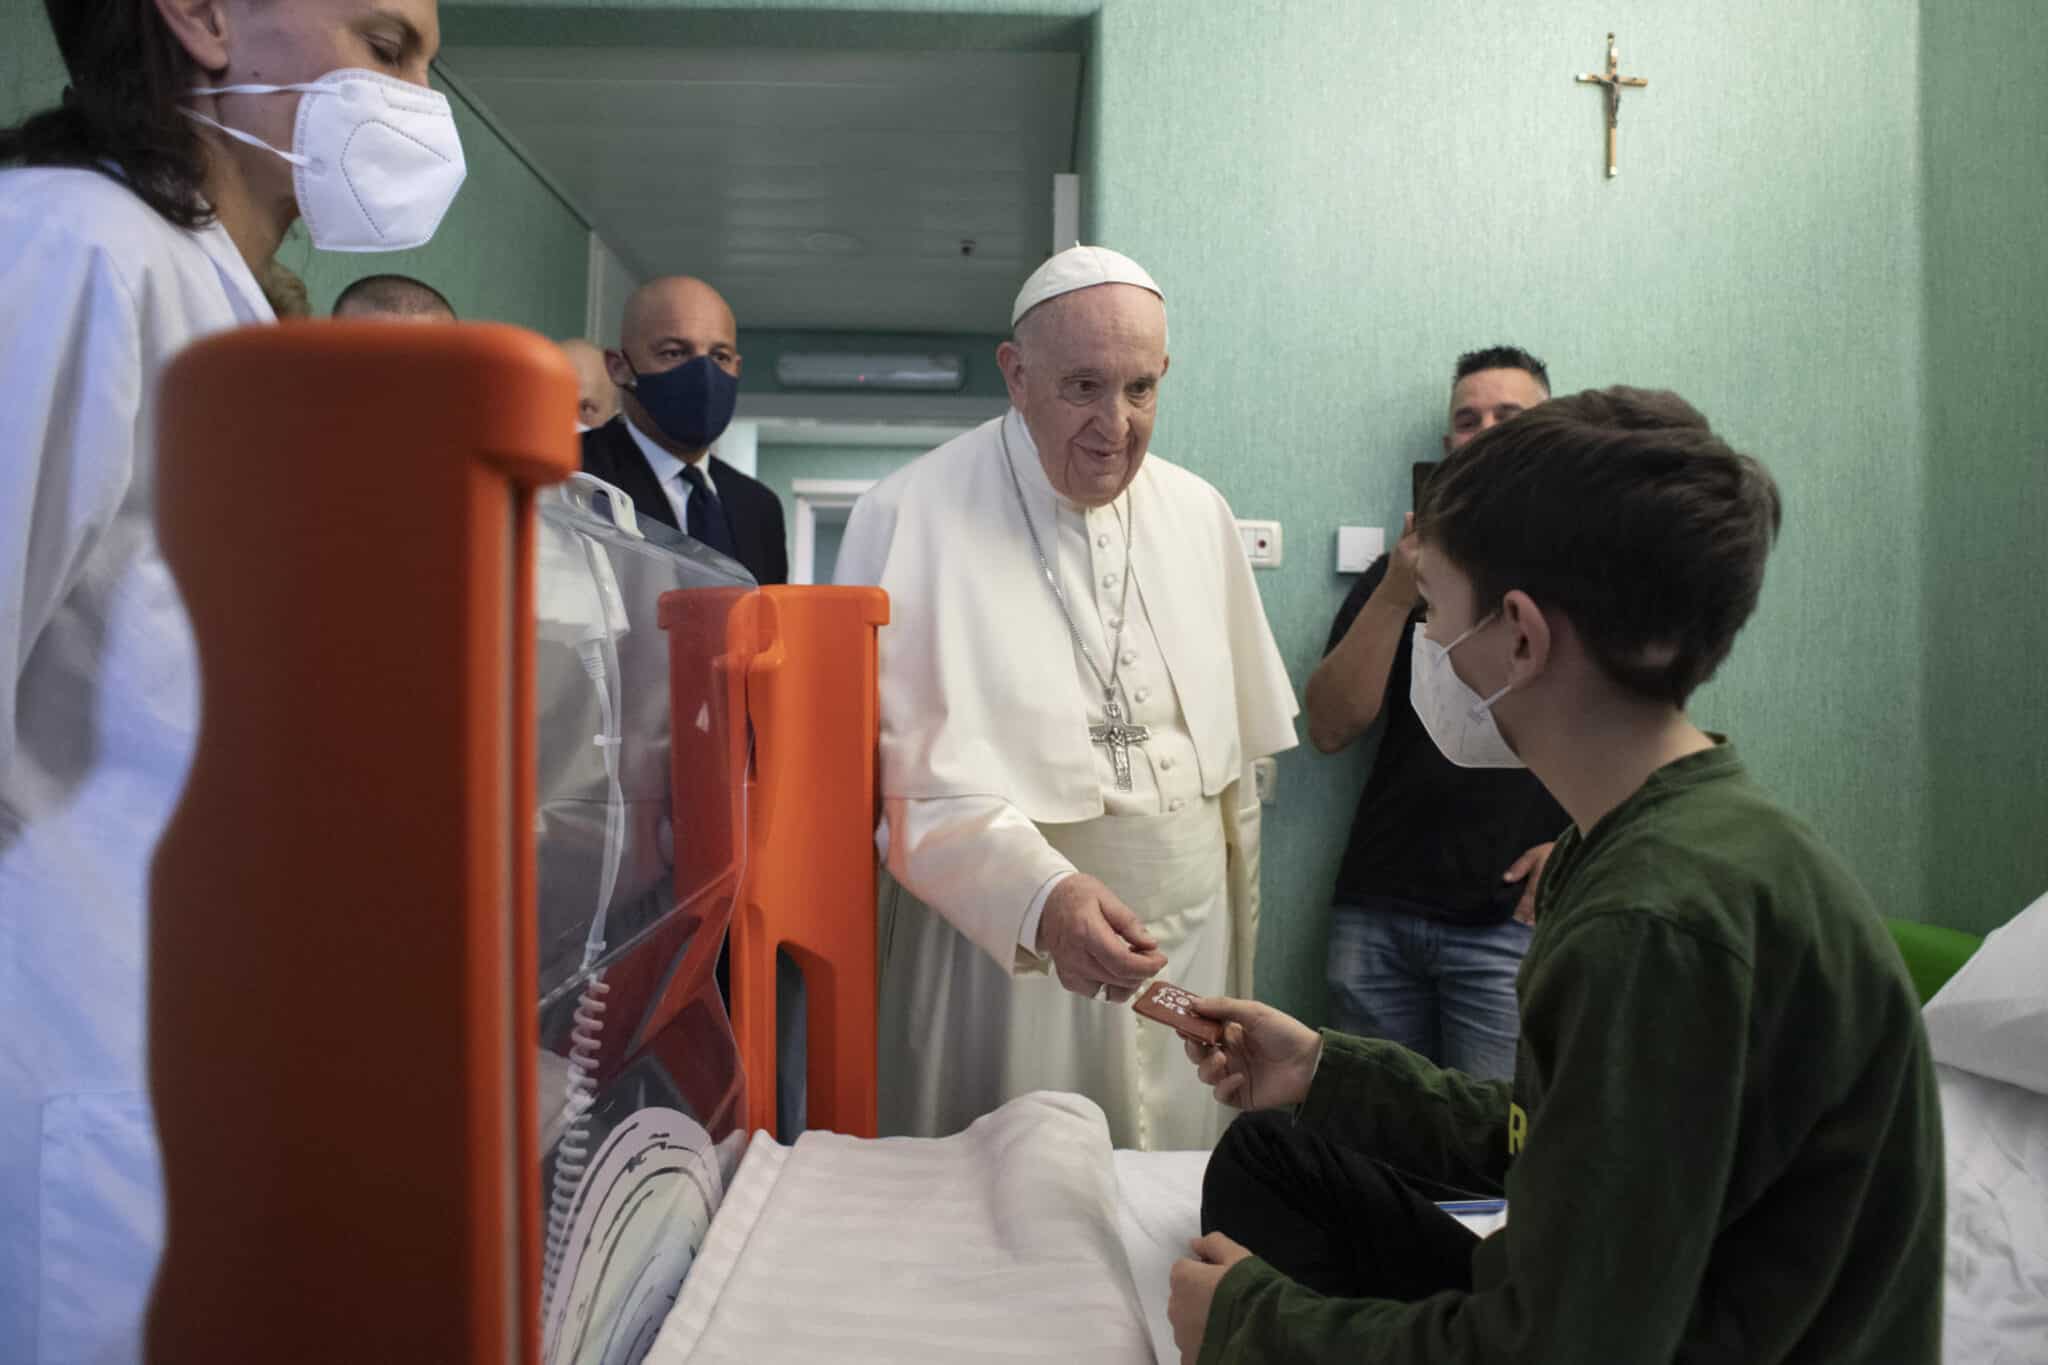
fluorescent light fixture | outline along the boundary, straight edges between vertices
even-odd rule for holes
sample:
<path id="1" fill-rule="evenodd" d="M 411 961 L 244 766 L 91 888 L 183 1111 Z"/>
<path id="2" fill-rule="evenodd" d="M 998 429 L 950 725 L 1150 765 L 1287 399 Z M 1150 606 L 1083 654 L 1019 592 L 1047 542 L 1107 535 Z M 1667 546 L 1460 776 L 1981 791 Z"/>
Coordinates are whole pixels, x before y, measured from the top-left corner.
<path id="1" fill-rule="evenodd" d="M 935 392 L 957 392 L 964 386 L 964 368 L 960 354 L 861 353 L 843 352 L 786 352 L 777 357 L 775 369 L 777 381 L 784 389 L 846 389 Z"/>

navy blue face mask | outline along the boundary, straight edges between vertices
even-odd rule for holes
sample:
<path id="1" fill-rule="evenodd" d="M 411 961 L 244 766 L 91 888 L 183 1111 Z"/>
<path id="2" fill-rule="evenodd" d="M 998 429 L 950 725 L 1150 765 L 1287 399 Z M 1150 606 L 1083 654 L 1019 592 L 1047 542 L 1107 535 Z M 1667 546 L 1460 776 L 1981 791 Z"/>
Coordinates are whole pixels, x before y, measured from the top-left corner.
<path id="1" fill-rule="evenodd" d="M 711 356 L 698 356 L 668 370 L 642 374 L 627 361 L 636 381 L 632 391 L 662 434 L 687 450 L 707 449 L 728 426 L 735 410 L 739 380 L 724 371 Z"/>

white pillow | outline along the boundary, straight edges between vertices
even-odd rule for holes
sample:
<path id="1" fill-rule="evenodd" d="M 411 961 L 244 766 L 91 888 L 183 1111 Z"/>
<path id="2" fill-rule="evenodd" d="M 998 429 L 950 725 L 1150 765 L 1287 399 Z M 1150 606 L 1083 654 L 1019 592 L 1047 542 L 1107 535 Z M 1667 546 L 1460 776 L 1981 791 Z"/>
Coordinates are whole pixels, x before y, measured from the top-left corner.
<path id="1" fill-rule="evenodd" d="M 2008 923 L 1990 934 L 1978 950 L 1925 1007 L 1923 1015 L 1934 1058 L 1950 1066 L 2048 1095 L 2048 895 L 2044 895 Z"/>

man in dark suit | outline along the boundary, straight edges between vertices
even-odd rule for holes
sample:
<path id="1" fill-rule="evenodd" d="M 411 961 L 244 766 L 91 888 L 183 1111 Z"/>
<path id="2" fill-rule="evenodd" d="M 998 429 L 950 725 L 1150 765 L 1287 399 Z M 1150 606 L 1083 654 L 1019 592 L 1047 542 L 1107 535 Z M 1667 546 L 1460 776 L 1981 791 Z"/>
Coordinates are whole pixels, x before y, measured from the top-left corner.
<path id="1" fill-rule="evenodd" d="M 709 452 L 733 417 L 741 365 L 734 314 L 718 292 L 700 279 L 675 275 L 640 286 L 627 302 L 618 348 L 605 353 L 606 370 L 620 391 L 621 415 L 581 437 L 584 470 L 626 491 L 640 516 L 676 528 L 742 564 L 763 585 L 788 581 L 784 515 L 778 497 L 767 487 Z"/>

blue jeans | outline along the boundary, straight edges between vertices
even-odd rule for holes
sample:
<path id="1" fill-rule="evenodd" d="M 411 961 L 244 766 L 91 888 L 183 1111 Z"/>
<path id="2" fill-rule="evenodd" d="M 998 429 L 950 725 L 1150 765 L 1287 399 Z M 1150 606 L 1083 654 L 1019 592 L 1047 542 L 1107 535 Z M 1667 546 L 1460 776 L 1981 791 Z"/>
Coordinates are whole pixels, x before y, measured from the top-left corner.
<path id="1" fill-rule="evenodd" d="M 1367 898 L 1360 904 L 1334 907 L 1328 966 L 1334 1028 L 1359 1036 L 1392 1039 L 1438 1064 L 1484 1079 L 1510 1079 L 1513 1074 L 1519 1025 L 1515 980 L 1533 929 L 1514 921 L 1475 927 L 1446 923 L 1416 912 L 1393 898 Z"/>

